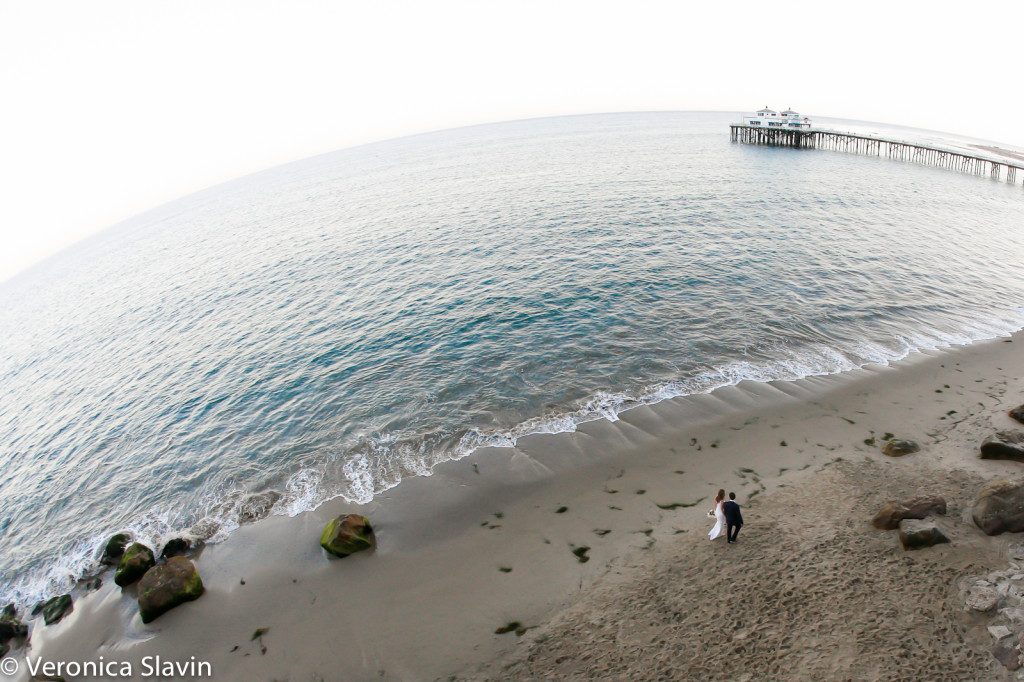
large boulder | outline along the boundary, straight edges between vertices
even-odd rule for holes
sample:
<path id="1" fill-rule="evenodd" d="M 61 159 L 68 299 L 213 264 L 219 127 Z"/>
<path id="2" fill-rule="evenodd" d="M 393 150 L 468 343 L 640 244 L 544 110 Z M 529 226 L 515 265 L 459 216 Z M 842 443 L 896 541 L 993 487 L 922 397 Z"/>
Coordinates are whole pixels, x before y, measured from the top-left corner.
<path id="1" fill-rule="evenodd" d="M 1024 461 L 1024 431 L 999 431 L 983 439 L 980 449 L 982 459 L 994 459 Z"/>
<path id="2" fill-rule="evenodd" d="M 42 610 L 45 624 L 50 625 L 58 622 L 69 613 L 73 611 L 73 603 L 70 594 L 64 594 L 50 599 L 44 603 Z"/>
<path id="3" fill-rule="evenodd" d="M 1002 478 L 991 481 L 983 486 L 975 499 L 972 510 L 972 517 L 977 526 L 988 535 L 996 535 L 1006 532 L 1024 532 L 1024 478 L 1008 479 Z"/>
<path id="4" fill-rule="evenodd" d="M 111 537 L 105 546 L 101 559 L 102 563 L 110 565 L 117 565 L 124 553 L 126 547 L 131 541 L 131 536 L 125 533 L 120 533 Z"/>
<path id="5" fill-rule="evenodd" d="M 166 562 L 149 569 L 141 580 L 138 587 L 138 599 L 140 615 L 143 623 L 149 623 L 164 613 L 181 604 L 199 598 L 204 591 L 203 583 L 193 563 L 185 557 L 170 557 Z"/>
<path id="6" fill-rule="evenodd" d="M 891 439 L 886 442 L 882 449 L 882 453 L 891 457 L 899 457 L 916 452 L 920 450 L 919 444 L 914 441 L 909 440 Z"/>
<path id="7" fill-rule="evenodd" d="M 946 543 L 950 541 L 935 524 L 918 520 L 905 520 L 900 523 L 899 530 L 899 540 L 904 550 L 913 550 L 925 548 L 942 543 Z"/>
<path id="8" fill-rule="evenodd" d="M 1024 405 L 1021 405 L 1012 409 L 1008 411 L 1008 415 L 1012 418 L 1019 422 L 1024 423 Z"/>
<path id="9" fill-rule="evenodd" d="M 365 516 L 353 514 L 346 514 L 338 517 L 328 522 L 321 536 L 320 543 L 323 548 L 332 555 L 339 557 L 345 557 L 353 553 L 372 547 L 374 542 L 374 535 L 371 525 Z"/>
<path id="10" fill-rule="evenodd" d="M 932 514 L 946 515 L 947 504 L 943 497 L 935 495 L 920 495 L 901 502 L 891 501 L 886 503 L 873 519 L 872 523 L 875 528 L 886 530 L 898 529 L 900 521 L 904 519 L 923 519 Z"/>
<path id="11" fill-rule="evenodd" d="M 153 551 L 140 543 L 135 543 L 126 549 L 115 574 L 114 582 L 119 586 L 123 587 L 133 583 L 141 578 L 155 563 Z"/>

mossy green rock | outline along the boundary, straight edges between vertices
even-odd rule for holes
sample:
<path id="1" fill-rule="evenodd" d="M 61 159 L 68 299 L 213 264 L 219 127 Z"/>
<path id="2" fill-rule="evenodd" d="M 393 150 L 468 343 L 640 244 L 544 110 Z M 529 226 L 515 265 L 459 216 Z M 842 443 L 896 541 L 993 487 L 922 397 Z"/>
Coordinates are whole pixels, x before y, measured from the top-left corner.
<path id="1" fill-rule="evenodd" d="M 5 642 L 14 638 L 25 638 L 28 634 L 28 626 L 17 619 L 15 615 L 10 615 L 4 614 L 0 619 L 0 642 Z"/>
<path id="2" fill-rule="evenodd" d="M 138 599 L 140 614 L 143 623 L 149 623 L 164 613 L 183 603 L 197 599 L 204 593 L 204 585 L 193 563 L 185 557 L 178 556 L 167 559 L 167 561 L 148 570 L 138 585 L 139 595 Z"/>
<path id="3" fill-rule="evenodd" d="M 73 603 L 70 595 L 66 594 L 49 599 L 43 606 L 42 611 L 45 624 L 50 625 L 58 622 L 65 616 L 73 610 Z"/>
<path id="4" fill-rule="evenodd" d="M 123 587 L 133 583 L 140 579 L 149 569 L 155 565 L 155 558 L 152 550 L 141 543 L 135 543 L 126 549 L 115 573 L 114 582 L 119 586 Z"/>
<path id="5" fill-rule="evenodd" d="M 353 553 L 373 547 L 374 541 L 374 534 L 369 521 L 365 516 L 353 514 L 346 514 L 338 517 L 328 522 L 321 536 L 320 543 L 323 548 L 332 555 L 339 557 L 345 557 Z"/>
<path id="6" fill-rule="evenodd" d="M 131 536 L 125 533 L 120 533 L 111 537 L 108 541 L 101 557 L 101 562 L 106 564 L 113 565 L 118 564 L 125 551 L 126 546 L 131 542 Z"/>

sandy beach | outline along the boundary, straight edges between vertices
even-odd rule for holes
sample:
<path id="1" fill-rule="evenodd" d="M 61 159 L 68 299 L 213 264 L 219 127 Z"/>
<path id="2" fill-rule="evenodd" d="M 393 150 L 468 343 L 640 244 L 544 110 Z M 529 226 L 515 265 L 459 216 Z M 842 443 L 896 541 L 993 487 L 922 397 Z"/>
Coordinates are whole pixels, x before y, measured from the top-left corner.
<path id="1" fill-rule="evenodd" d="M 431 477 L 410 479 L 363 507 L 335 501 L 295 518 L 275 516 L 244 526 L 223 543 L 208 546 L 193 558 L 207 590 L 201 598 L 142 625 L 134 586 L 121 590 L 106 573 L 100 590 L 76 593 L 74 611 L 53 627 L 33 618 L 29 644 L 9 654 L 21 667 L 10 679 L 29 680 L 28 662 L 128 662 L 134 679 L 143 679 L 146 661 L 205 662 L 217 680 L 639 679 L 700 680 L 1020 679 L 992 657 L 991 615 L 967 613 L 958 592 L 963 579 L 1006 568 L 1017 536 L 986 537 L 970 519 L 971 502 L 985 481 L 1021 472 L 1018 462 L 980 460 L 977 446 L 991 432 L 1016 426 L 1005 411 L 1024 402 L 1024 335 L 914 355 L 899 364 L 792 382 L 752 383 L 627 411 L 618 422 L 589 422 L 573 434 L 527 436 L 513 449 L 490 449 L 437 467 Z M 942 495 L 949 512 L 938 521 L 952 542 L 913 552 L 902 550 L 895 531 L 875 530 L 870 521 L 884 502 L 921 493 Z M 317 543 L 326 521 L 349 511 L 365 514 L 376 528 L 377 548 L 341 560 L 330 560 Z M 735 545 L 707 540 L 707 511 L 718 488 L 735 491 L 747 521 Z M 885 434 L 920 442 L 921 451 L 896 459 L 880 453 Z"/>

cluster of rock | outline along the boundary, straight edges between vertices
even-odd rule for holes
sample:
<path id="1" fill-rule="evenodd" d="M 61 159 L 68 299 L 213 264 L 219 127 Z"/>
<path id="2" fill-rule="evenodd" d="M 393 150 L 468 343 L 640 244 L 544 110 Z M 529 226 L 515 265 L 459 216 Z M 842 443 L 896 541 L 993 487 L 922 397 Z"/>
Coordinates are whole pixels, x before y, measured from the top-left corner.
<path id="1" fill-rule="evenodd" d="M 887 502 L 876 515 L 872 522 L 877 529 L 888 530 L 899 529 L 899 540 L 904 550 L 912 550 L 924 548 L 950 541 L 932 520 L 923 521 L 934 514 L 945 515 L 947 510 L 947 504 L 944 498 L 934 495 L 921 495 L 901 502 L 895 500 Z"/>
<path id="2" fill-rule="evenodd" d="M 14 604 L 9 604 L 0 611 L 0 658 L 7 655 L 14 643 L 22 645 L 26 642 L 29 636 L 29 626 L 19 618 L 17 609 Z M 71 595 L 63 594 L 52 598 L 35 606 L 31 613 L 32 618 L 42 614 L 45 624 L 50 625 L 58 622 L 74 610 Z"/>
<path id="3" fill-rule="evenodd" d="M 972 517 L 976 525 L 988 535 L 997 535 L 1004 532 L 1024 532 L 1024 476 L 1016 478 L 1001 478 L 991 481 L 981 488 L 975 499 L 972 510 Z M 945 501 L 941 502 L 941 512 L 935 501 L 942 499 L 923 496 L 900 503 L 892 501 L 880 510 L 872 522 L 879 529 L 900 529 L 900 540 L 906 550 L 949 541 L 934 524 L 902 524 L 905 519 L 921 520 L 933 513 L 945 514 Z M 981 459 L 1010 460 L 1024 462 L 1024 430 L 1000 430 L 985 438 L 980 447 Z M 888 456 L 897 457 L 919 451 L 919 445 L 914 441 L 891 438 L 883 445 L 882 452 Z M 1011 409 L 1008 413 L 1010 417 L 1024 423 L 1024 405 Z"/>
<path id="4" fill-rule="evenodd" d="M 190 549 L 190 543 L 183 538 L 175 539 L 165 545 L 158 563 L 152 549 L 138 542 L 126 546 L 130 539 L 126 534 L 119 534 L 110 539 L 104 551 L 102 560 L 112 565 L 116 560 L 114 583 L 123 588 L 139 581 L 138 594 L 139 613 L 143 623 L 150 623 L 162 614 L 183 603 L 197 599 L 204 593 L 204 586 L 193 563 L 188 559 L 180 555 Z"/>
<path id="5" fill-rule="evenodd" d="M 1024 532 L 1024 477 L 1017 478 L 1001 478 L 991 481 L 982 487 L 973 503 L 972 516 L 975 523 L 982 531 L 991 536 L 1006 532 Z M 1019 461 L 1024 462 L 1024 431 L 1016 430 L 1001 430 L 985 438 L 980 447 L 981 458 Z M 1008 413 L 1010 417 L 1020 422 L 1024 422 L 1024 405 L 1011 409 Z"/>
<path id="6" fill-rule="evenodd" d="M 1024 664 L 1024 544 L 1008 548 L 1009 564 L 1007 569 L 992 572 L 984 576 L 975 576 L 964 579 L 960 586 L 960 596 L 968 612 L 990 615 L 992 619 L 987 628 L 995 641 L 993 652 L 995 658 L 1010 671 L 1019 670 Z M 1024 532 L 1024 476 L 1013 478 L 1001 478 L 988 482 L 979 491 L 972 506 L 972 520 L 986 534 L 992 536 L 1008 532 Z M 1001 430 L 985 438 L 980 447 L 981 459 L 1024 461 L 1024 432 L 1017 430 Z M 1010 410 L 1009 417 L 1024 423 L 1024 405 Z"/>
<path id="7" fill-rule="evenodd" d="M 4 656 L 9 652 L 13 641 L 22 644 L 29 638 L 29 626 L 20 619 L 15 604 L 8 604 L 0 613 L 0 657 Z M 63 594 L 36 605 L 31 614 L 34 617 L 42 614 L 46 625 L 50 625 L 56 623 L 73 610 L 71 595 Z"/>
<path id="8" fill-rule="evenodd" d="M 164 546 L 159 563 L 151 549 L 140 543 L 132 543 L 129 534 L 119 534 L 112 537 L 105 546 L 100 558 L 101 563 L 115 567 L 114 583 L 122 587 L 138 582 L 138 602 L 142 622 L 148 623 L 178 605 L 198 598 L 205 589 L 192 561 L 179 555 L 189 550 L 192 544 L 184 539 L 173 539 Z M 14 604 L 6 606 L 0 616 L 0 658 L 8 652 L 12 640 L 26 641 L 30 628 L 17 617 Z M 75 608 L 70 594 L 62 594 L 36 605 L 31 614 L 32 618 L 41 615 L 46 626 L 59 622 Z M 98 577 L 88 581 L 87 587 L 97 589 L 103 581 Z"/>
<path id="9" fill-rule="evenodd" d="M 987 629 L 995 641 L 992 655 L 1008 669 L 1014 671 L 1024 667 L 1024 544 L 1009 548 L 1010 561 L 1007 569 L 964 579 L 960 586 L 960 596 L 966 611 L 993 617 Z M 922 495 L 902 501 L 890 501 L 879 510 L 872 522 L 874 527 L 885 530 L 899 529 L 899 540 L 905 550 L 919 549 L 950 541 L 929 516 L 946 513 L 946 503 L 943 498 L 932 495 Z M 982 487 L 975 498 L 971 511 L 973 522 L 986 534 L 992 536 L 1007 532 L 1024 532 L 1024 476 L 991 480 Z M 1000 430 L 985 438 L 980 447 L 981 459 L 1024 461 L 1024 430 Z M 887 440 L 882 448 L 883 455 L 899 457 L 921 450 L 914 441 L 888 438 L 893 434 L 886 434 Z M 1024 424 L 1024 404 L 1009 411 L 1010 417 Z"/>
<path id="10" fill-rule="evenodd" d="M 137 592 L 140 617 L 147 624 L 179 605 L 200 598 L 205 588 L 193 562 L 184 556 L 195 547 L 186 538 L 175 538 L 165 544 L 158 558 L 152 549 L 139 542 L 132 542 L 131 535 L 120 533 L 109 539 L 100 555 L 100 563 L 114 567 L 114 583 L 123 588 L 138 583 Z M 376 541 L 371 524 L 364 515 L 346 514 L 329 521 L 321 535 L 319 544 L 333 557 L 343 557 L 373 547 Z M 14 642 L 24 643 L 29 637 L 29 626 L 19 619 L 15 606 L 11 603 L 0 612 L 0 657 L 5 656 Z M 36 605 L 30 616 L 42 615 L 46 625 L 57 623 L 74 609 L 71 594 L 63 594 Z M 265 517 L 276 500 L 275 494 L 251 495 L 239 513 L 249 520 Z M 98 588 L 103 581 L 96 576 L 86 584 L 92 589 Z"/>
<path id="11" fill-rule="evenodd" d="M 929 517 L 935 514 L 946 515 L 947 504 L 944 498 L 934 495 L 920 495 L 903 501 L 891 500 L 885 504 L 872 521 L 874 527 L 884 530 L 899 530 L 899 540 L 904 550 L 915 550 L 949 542 L 948 538 Z M 882 448 L 882 453 L 891 457 L 900 457 L 920 451 L 920 445 L 912 440 L 892 438 L 892 434 L 886 434 L 887 439 Z"/>
<path id="12" fill-rule="evenodd" d="M 993 656 L 1009 670 L 1018 670 L 1024 663 L 1022 656 L 1024 649 L 1024 544 L 1009 548 L 1009 564 L 1007 569 L 991 572 L 984 576 L 975 576 L 964 579 L 960 585 L 960 597 L 967 612 L 992 616 L 992 622 L 986 627 L 994 639 Z"/>

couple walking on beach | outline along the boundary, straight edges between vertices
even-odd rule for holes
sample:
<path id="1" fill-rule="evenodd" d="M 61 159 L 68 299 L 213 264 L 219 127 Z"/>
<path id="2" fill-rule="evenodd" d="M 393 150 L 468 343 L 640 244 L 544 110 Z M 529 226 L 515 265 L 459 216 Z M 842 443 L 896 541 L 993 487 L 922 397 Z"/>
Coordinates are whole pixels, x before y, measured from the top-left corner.
<path id="1" fill-rule="evenodd" d="M 729 492 L 729 500 L 725 500 L 725 489 L 720 489 L 715 499 L 715 505 L 709 516 L 713 515 L 716 520 L 715 525 L 709 533 L 709 539 L 713 540 L 719 537 L 726 531 L 727 543 L 735 543 L 736 539 L 743 521 L 739 506 L 735 501 L 735 493 Z"/>

